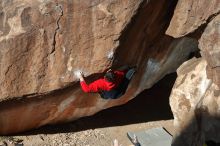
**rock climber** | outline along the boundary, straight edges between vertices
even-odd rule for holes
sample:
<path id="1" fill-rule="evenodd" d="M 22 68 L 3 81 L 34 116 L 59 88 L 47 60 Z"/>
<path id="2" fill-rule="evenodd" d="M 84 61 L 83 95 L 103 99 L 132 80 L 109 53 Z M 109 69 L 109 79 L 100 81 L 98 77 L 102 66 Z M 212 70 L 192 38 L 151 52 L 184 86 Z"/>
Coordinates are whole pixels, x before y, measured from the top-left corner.
<path id="1" fill-rule="evenodd" d="M 105 73 L 104 77 L 97 80 L 89 84 L 87 84 L 84 78 L 84 76 L 82 72 L 79 72 L 77 76 L 78 76 L 82 90 L 87 93 L 99 93 L 103 99 L 114 99 L 118 98 L 124 94 L 125 93 L 129 83 L 133 76 L 136 70 L 136 67 L 129 67 L 125 66 L 127 67 L 123 67 L 119 70 L 114 71 L 110 69 Z"/>

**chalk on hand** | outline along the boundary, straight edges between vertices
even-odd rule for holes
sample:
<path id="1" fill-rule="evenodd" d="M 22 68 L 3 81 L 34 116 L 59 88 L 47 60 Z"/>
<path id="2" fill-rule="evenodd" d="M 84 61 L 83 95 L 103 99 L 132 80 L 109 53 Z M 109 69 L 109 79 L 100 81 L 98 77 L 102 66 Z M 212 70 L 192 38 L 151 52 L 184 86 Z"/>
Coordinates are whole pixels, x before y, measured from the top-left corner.
<path id="1" fill-rule="evenodd" d="M 80 70 L 76 70 L 75 72 L 74 70 L 74 75 L 78 78 L 80 78 L 81 72 Z"/>

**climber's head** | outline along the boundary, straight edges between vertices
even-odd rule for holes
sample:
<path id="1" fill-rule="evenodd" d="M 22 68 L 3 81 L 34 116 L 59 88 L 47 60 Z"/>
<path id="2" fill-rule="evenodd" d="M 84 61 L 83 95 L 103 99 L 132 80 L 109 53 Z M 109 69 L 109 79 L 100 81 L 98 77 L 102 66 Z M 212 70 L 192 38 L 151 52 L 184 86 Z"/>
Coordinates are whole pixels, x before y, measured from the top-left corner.
<path id="1" fill-rule="evenodd" d="M 111 69 L 107 71 L 104 77 L 106 81 L 110 82 L 114 82 L 115 80 L 115 74 L 114 73 Z"/>

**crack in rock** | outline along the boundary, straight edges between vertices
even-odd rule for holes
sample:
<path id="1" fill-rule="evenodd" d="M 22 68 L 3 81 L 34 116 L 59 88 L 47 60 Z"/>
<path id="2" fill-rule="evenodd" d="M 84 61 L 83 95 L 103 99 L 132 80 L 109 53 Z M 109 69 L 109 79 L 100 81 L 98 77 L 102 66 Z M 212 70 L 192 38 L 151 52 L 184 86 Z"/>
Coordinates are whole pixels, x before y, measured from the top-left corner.
<path id="1" fill-rule="evenodd" d="M 51 54 L 53 54 L 55 52 L 56 48 L 56 37 L 57 33 L 60 28 L 60 23 L 59 25 L 60 20 L 63 15 L 63 10 L 61 5 L 57 4 L 56 3 L 56 7 L 59 8 L 60 14 L 56 22 L 57 28 L 55 30 L 53 37 L 52 49 L 50 53 Z"/>
<path id="2" fill-rule="evenodd" d="M 220 66 L 215 66 L 213 67 L 210 68 L 213 69 L 220 68 Z"/>

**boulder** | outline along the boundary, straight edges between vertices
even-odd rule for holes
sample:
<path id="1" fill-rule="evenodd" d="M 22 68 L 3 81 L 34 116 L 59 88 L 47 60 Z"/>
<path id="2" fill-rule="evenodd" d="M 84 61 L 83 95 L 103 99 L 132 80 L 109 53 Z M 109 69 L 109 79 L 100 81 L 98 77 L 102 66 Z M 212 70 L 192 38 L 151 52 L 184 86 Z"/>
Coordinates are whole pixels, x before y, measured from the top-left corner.
<path id="1" fill-rule="evenodd" d="M 113 0 L 109 1 L 101 0 L 87 0 L 81 1 L 75 0 L 71 1 L 59 0 L 56 1 L 48 0 L 24 1 L 22 0 L 1 0 L 0 5 L 0 81 L 0 134 L 2 135 L 20 132 L 39 127 L 43 125 L 72 121 L 81 117 L 92 115 L 101 110 L 114 106 L 123 104 L 133 98 L 143 90 L 149 88 L 166 74 L 176 70 L 176 68 L 186 60 L 191 52 L 197 50 L 197 40 L 191 38 L 187 38 L 174 39 L 166 35 L 165 32 L 170 20 L 177 1 L 175 0 L 156 0 L 152 1 L 146 0 Z M 137 65 L 137 71 L 125 95 L 118 99 L 114 100 L 107 100 L 100 98 L 99 94 L 82 92 L 77 78 L 73 76 L 73 72 L 79 70 L 84 72 L 88 83 L 100 78 L 109 67 L 115 69 L 124 65 Z"/>
<path id="2" fill-rule="evenodd" d="M 171 93 L 170 100 L 170 104 L 174 117 L 174 125 L 176 129 L 176 133 L 173 140 L 173 146 L 188 146 L 202 145 L 206 142 L 204 141 L 213 140 L 217 142 L 220 142 L 220 136 L 219 132 L 220 128 L 219 121 L 220 113 L 219 108 L 220 110 L 220 89 L 212 80 L 208 79 L 206 72 L 207 62 L 206 60 L 201 58 L 197 59 L 198 58 L 194 58 L 184 63 L 179 67 L 177 71 L 178 77 L 175 83 Z"/>
<path id="3" fill-rule="evenodd" d="M 182 37 L 194 32 L 199 28 L 206 24 L 214 17 L 220 13 L 220 1 L 218 0 L 208 0 L 210 1 L 205 0 L 201 0 L 197 1 L 193 0 L 178 0 L 177 6 L 176 6 L 173 17 L 167 30 L 166 33 L 167 34 L 176 38 Z"/>
<path id="4" fill-rule="evenodd" d="M 201 50 L 201 51 L 203 58 L 205 58 L 208 64 L 207 69 L 208 78 L 211 79 L 212 79 L 213 82 L 220 87 L 220 15 L 217 15 L 207 26 L 201 37 L 199 41 L 199 47 Z"/>
<path id="5" fill-rule="evenodd" d="M 114 55 L 115 50 L 119 45 L 118 40 L 121 32 L 127 25 L 135 14 L 142 1 L 119 1 L 113 0 L 109 2 L 97 0 L 79 1 L 75 0 L 71 1 L 60 0 L 56 1 L 50 0 L 23 1 L 19 0 L 4 0 L 0 2 L 0 24 L 0 55 L 1 68 L 0 87 L 0 100 L 31 95 L 37 95 L 46 94 L 52 91 L 67 87 L 74 82 L 76 82 L 76 78 L 72 76 L 73 71 L 80 69 L 88 76 L 97 73 L 103 72 L 106 68 L 110 67 L 112 62 L 110 54 Z"/>
<path id="6" fill-rule="evenodd" d="M 201 59 L 193 59 L 183 64 L 178 70 L 178 77 L 170 97 L 170 103 L 174 117 L 174 124 L 176 127 L 177 133 L 174 140 L 173 145 L 177 146 L 186 145 L 192 146 L 199 145 L 203 145 L 206 140 L 213 140 L 219 142 L 218 129 L 219 131 L 219 102 L 220 74 L 220 49 L 219 45 L 220 35 L 220 1 L 216 0 L 205 1 L 205 0 L 196 1 L 190 0 L 179 0 L 176 7 L 171 22 L 165 33 L 175 38 L 179 38 L 189 36 L 193 37 L 199 41 L 199 47 L 201 55 Z"/>

